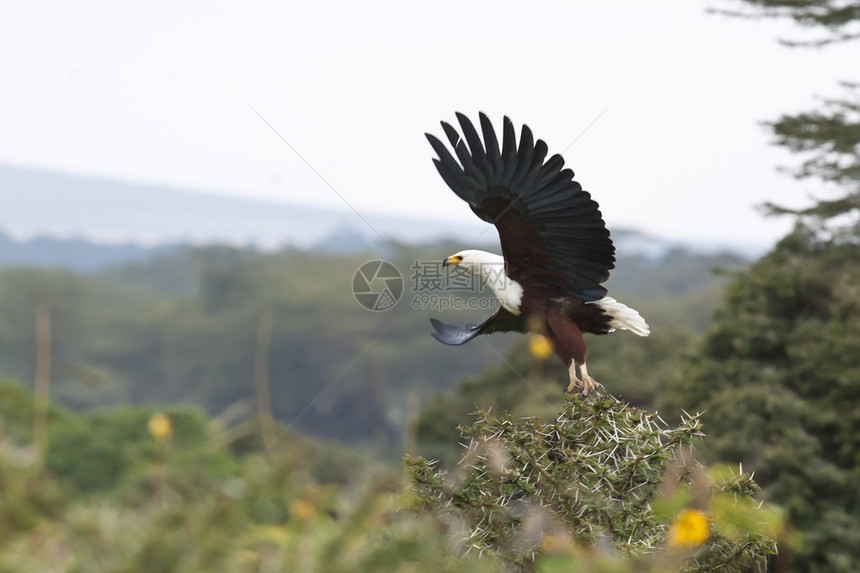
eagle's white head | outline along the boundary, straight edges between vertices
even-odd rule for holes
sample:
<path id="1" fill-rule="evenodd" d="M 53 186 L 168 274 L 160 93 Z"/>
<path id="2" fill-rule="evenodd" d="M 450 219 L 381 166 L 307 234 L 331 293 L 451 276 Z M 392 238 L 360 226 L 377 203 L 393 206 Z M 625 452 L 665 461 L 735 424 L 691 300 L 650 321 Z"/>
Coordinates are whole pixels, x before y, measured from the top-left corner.
<path id="1" fill-rule="evenodd" d="M 506 309 L 514 314 L 519 315 L 523 291 L 521 285 L 507 276 L 505 272 L 504 257 L 481 250 L 467 249 L 450 256 L 443 260 L 443 266 L 457 266 L 473 275 L 481 277 Z"/>
<path id="2" fill-rule="evenodd" d="M 489 275 L 504 274 L 504 257 L 484 251 L 471 249 L 467 249 L 450 256 L 443 261 L 443 266 L 457 266 L 475 275 L 485 276 Z"/>

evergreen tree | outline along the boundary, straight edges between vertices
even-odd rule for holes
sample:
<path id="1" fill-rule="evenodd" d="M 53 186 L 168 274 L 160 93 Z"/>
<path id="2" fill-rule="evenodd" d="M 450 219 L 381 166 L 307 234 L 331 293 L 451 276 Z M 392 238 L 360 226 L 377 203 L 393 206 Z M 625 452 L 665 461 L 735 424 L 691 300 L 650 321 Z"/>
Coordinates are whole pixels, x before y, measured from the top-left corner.
<path id="1" fill-rule="evenodd" d="M 766 206 L 771 213 L 778 214 L 788 213 L 812 218 L 822 224 L 840 216 L 849 216 L 839 222 L 843 233 L 860 234 L 856 215 L 860 209 L 860 129 L 860 84 L 846 83 L 844 98 L 823 100 L 823 108 L 794 115 L 784 115 L 776 121 L 769 124 L 775 136 L 775 142 L 793 152 L 803 155 L 805 159 L 799 168 L 788 171 L 798 178 L 816 178 L 836 185 L 838 196 L 834 198 L 817 200 L 813 205 L 799 210 L 789 209 L 768 202 Z"/>
<path id="2" fill-rule="evenodd" d="M 860 271 L 855 244 L 835 238 L 825 239 L 811 229 L 798 225 L 798 229 L 730 285 L 725 302 L 685 369 L 670 384 L 664 398 L 664 409 L 704 411 L 704 429 L 710 436 L 703 446 L 706 459 L 740 463 L 753 470 L 766 498 L 786 508 L 789 521 L 800 531 L 802 542 L 793 559 L 798 571 L 823 572 L 853 572 L 860 561 L 860 489 L 856 483 L 860 468 L 860 343 Z"/>
<path id="3" fill-rule="evenodd" d="M 836 42 L 841 42 L 860 39 L 858 24 L 860 20 L 860 3 L 849 0 L 739 0 L 747 6 L 742 10 L 726 9 L 714 9 L 715 12 L 749 18 L 772 17 L 792 19 L 801 26 L 809 28 L 822 28 L 827 31 L 825 36 L 812 40 L 784 40 L 785 45 L 796 46 L 821 46 Z"/>
<path id="4" fill-rule="evenodd" d="M 857 84 L 845 82 L 843 98 L 823 99 L 821 109 L 785 115 L 767 124 L 775 136 L 775 143 L 802 157 L 802 164 L 790 174 L 824 182 L 831 195 L 817 198 L 806 208 L 791 209 L 772 203 L 765 205 L 771 214 L 791 214 L 797 217 L 796 229 L 759 262 L 738 276 L 728 290 L 724 303 L 689 363 L 669 385 L 663 407 L 705 411 L 704 426 L 711 437 L 704 450 L 708 459 L 741 462 L 754 469 L 767 498 L 784 506 L 802 541 L 793 561 L 798 571 L 855 572 L 860 559 L 860 490 L 856 482 L 860 466 L 860 410 L 854 406 L 860 397 L 860 274 L 856 246 L 860 236 L 860 91 Z M 818 40 L 785 42 L 794 46 L 817 46 L 859 39 L 860 3 L 835 0 L 742 0 L 750 10 L 742 15 L 790 17 L 802 25 L 826 30 L 827 36 Z"/>
<path id="5" fill-rule="evenodd" d="M 785 114 L 775 121 L 765 123 L 774 134 L 774 143 L 802 156 L 803 160 L 799 168 L 785 170 L 798 178 L 815 178 L 834 185 L 833 197 L 816 199 L 812 205 L 801 209 L 790 209 L 775 203 L 765 204 L 766 210 L 772 214 L 793 214 L 810 219 L 812 223 L 821 226 L 829 223 L 841 233 L 860 234 L 857 216 L 860 211 L 860 85 L 854 81 L 842 81 L 843 95 L 837 98 L 822 98 L 822 108 L 794 114 Z M 739 0 L 746 5 L 746 11 L 718 10 L 719 12 L 748 17 L 789 17 L 802 26 L 826 30 L 827 35 L 820 39 L 809 41 L 783 41 L 790 46 L 824 46 L 831 43 L 860 40 L 860 2 L 843 0 Z"/>

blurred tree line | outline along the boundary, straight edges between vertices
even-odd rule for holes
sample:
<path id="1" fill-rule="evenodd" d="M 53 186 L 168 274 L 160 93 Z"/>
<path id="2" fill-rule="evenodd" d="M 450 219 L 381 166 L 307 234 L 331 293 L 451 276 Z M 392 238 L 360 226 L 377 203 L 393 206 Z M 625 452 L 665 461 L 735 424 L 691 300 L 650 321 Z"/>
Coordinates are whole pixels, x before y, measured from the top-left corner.
<path id="1" fill-rule="evenodd" d="M 429 316 L 453 322 L 479 321 L 493 309 L 454 310 L 427 305 L 413 289 L 411 270 L 416 261 L 440 262 L 443 255 L 460 247 L 442 244 L 419 247 L 394 246 L 384 256 L 398 267 L 404 279 L 404 296 L 393 309 L 374 313 L 360 306 L 351 293 L 354 272 L 366 261 L 380 257 L 372 252 L 348 255 L 292 250 L 273 253 L 213 246 L 166 253 L 146 262 L 86 275 L 57 270 L 10 268 L 0 270 L 0 374 L 28 381 L 35 376 L 34 308 L 45 303 L 51 314 L 52 399 L 75 409 L 133 403 L 196 403 L 213 415 L 254 399 L 257 370 L 266 370 L 271 410 L 276 418 L 315 436 L 351 441 L 374 441 L 384 450 L 396 453 L 419 403 L 453 387 L 464 374 L 477 375 L 504 354 L 517 336 L 499 336 L 454 349 L 439 344 L 429 336 Z M 712 275 L 712 267 L 740 268 L 746 261 L 730 255 L 697 255 L 678 250 L 657 259 L 630 256 L 618 262 L 619 297 L 642 310 L 652 324 L 676 324 L 674 342 L 646 342 L 653 354 L 679 356 L 683 343 L 706 324 L 727 278 Z M 441 300 L 480 301 L 490 294 L 484 290 L 433 293 Z M 259 331 L 262 317 L 271 320 L 271 334 L 258 365 Z M 596 369 L 601 359 L 622 367 L 611 355 L 624 345 L 593 352 Z M 640 363 L 636 372 L 658 378 L 658 373 Z M 560 374 L 552 393 L 556 402 L 565 376 Z M 641 398 L 654 389 L 647 387 L 630 396 Z"/>

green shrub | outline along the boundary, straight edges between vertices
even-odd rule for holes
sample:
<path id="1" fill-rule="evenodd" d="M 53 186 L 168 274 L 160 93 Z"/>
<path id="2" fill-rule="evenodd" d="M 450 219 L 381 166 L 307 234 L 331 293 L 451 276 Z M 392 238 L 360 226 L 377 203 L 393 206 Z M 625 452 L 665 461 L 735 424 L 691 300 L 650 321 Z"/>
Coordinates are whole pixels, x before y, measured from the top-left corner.
<path id="1" fill-rule="evenodd" d="M 437 471 L 433 463 L 421 458 L 407 458 L 417 508 L 433 512 L 451 530 L 461 554 L 490 554 L 514 568 L 550 570 L 557 565 L 588 564 L 589 570 L 606 566 L 615 572 L 654 567 L 664 571 L 743 571 L 764 566 L 767 557 L 775 552 L 775 537 L 780 523 L 777 511 L 770 508 L 760 509 L 750 496 L 758 489 L 748 475 L 723 471 L 710 474 L 688 455 L 700 433 L 698 416 L 686 417 L 678 428 L 669 428 L 654 415 L 626 405 L 609 396 L 590 399 L 569 397 L 556 421 L 542 422 L 535 418 L 515 420 L 508 414 L 496 417 L 479 410 L 475 423 L 460 430 L 468 444 L 465 456 L 454 472 Z M 699 534 L 691 536 L 683 531 L 684 520 L 698 522 Z M 584 553 L 583 546 L 598 550 Z"/>

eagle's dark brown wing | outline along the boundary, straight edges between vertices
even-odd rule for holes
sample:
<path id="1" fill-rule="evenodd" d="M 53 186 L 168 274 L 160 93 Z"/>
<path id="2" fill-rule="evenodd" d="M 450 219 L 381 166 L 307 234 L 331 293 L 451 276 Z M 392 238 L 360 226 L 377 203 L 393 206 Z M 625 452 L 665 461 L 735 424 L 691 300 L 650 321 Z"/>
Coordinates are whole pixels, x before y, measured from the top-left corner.
<path id="1" fill-rule="evenodd" d="M 468 118 L 458 112 L 457 116 L 463 137 L 450 125 L 442 121 L 442 126 L 456 155 L 457 160 L 439 139 L 427 133 L 427 138 L 439 157 L 433 160 L 441 176 L 451 189 L 468 204 L 480 218 L 495 225 L 498 231 L 508 276 L 521 284 L 528 295 L 545 297 L 574 296 L 585 301 L 595 301 L 605 296 L 607 291 L 601 286 L 614 266 L 614 247 L 597 204 L 573 177 L 573 170 L 563 168 L 565 162 L 559 154 L 546 159 L 547 147 L 543 141 L 534 139 L 530 129 L 524 124 L 518 146 L 512 122 L 505 116 L 503 124 L 503 141 L 500 147 L 493 127 L 484 113 L 479 115 L 483 139 Z"/>

